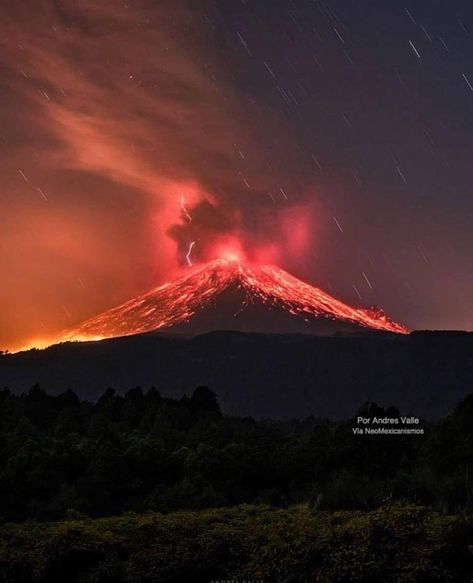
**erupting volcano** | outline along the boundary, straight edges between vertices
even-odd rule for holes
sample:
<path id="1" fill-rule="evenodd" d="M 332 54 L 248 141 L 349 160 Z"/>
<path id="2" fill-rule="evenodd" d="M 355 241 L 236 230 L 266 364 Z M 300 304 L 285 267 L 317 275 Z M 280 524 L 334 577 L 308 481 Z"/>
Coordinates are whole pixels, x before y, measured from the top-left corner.
<path id="1" fill-rule="evenodd" d="M 216 330 L 234 330 L 260 332 L 303 332 L 319 334 L 329 334 L 367 329 L 404 333 L 408 332 L 406 327 L 392 320 L 378 308 L 355 308 L 347 305 L 315 287 L 304 282 L 275 266 L 254 264 L 235 257 L 227 257 L 190 267 L 179 277 L 121 305 L 92 318 L 66 333 L 64 340 L 90 340 L 131 335 L 156 331 L 172 332 L 193 335 Z"/>

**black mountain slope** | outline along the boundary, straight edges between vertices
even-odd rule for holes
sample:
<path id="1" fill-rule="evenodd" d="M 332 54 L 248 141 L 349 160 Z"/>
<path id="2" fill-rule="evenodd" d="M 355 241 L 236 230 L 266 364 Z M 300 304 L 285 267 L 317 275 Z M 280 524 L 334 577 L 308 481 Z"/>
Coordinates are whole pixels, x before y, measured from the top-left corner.
<path id="1" fill-rule="evenodd" d="M 168 337 L 155 334 L 139 335 L 93 342 L 64 343 L 45 349 L 0 356 L 0 385 L 16 392 L 26 391 L 36 382 L 54 395 L 71 388 L 84 398 L 95 399 L 109 386 L 121 393 L 137 385 L 144 387 L 156 386 L 164 396 L 178 397 L 190 393 L 197 385 L 206 384 L 216 392 L 223 410 L 228 414 L 273 418 L 303 418 L 311 414 L 335 419 L 350 416 L 366 401 L 374 401 L 383 406 L 393 404 L 404 412 L 420 417 L 434 419 L 448 413 L 462 397 L 473 391 L 473 333 L 451 332 L 415 332 L 408 335 L 381 333 L 325 337 L 309 335 L 263 334 L 224 331 L 210 333 L 192 338 Z"/>

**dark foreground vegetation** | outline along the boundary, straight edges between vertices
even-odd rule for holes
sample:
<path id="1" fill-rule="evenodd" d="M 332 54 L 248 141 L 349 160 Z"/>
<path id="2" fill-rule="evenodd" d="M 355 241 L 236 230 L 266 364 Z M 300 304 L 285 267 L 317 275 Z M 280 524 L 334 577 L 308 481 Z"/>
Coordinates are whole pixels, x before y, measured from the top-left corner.
<path id="1" fill-rule="evenodd" d="M 194 510 L 243 504 L 268 504 L 282 508 L 302 502 L 317 510 L 367 510 L 395 500 L 427 505 L 442 513 L 466 514 L 473 510 L 473 396 L 467 397 L 450 416 L 434 425 L 423 425 L 426 435 L 388 436 L 359 436 L 352 434 L 353 420 L 335 423 L 308 418 L 304 421 L 272 422 L 222 416 L 214 393 L 205 387 L 197 388 L 192 395 L 179 400 L 165 399 L 154 389 L 144 392 L 139 387 L 120 397 L 110 389 L 95 403 L 81 401 L 71 391 L 52 397 L 37 386 L 24 395 L 18 396 L 0 390 L 0 516 L 4 521 L 57 520 L 74 513 L 90 517 L 118 515 L 124 512 L 170 512 L 183 509 Z M 365 408 L 365 415 L 383 416 L 386 411 L 373 405 Z M 396 415 L 396 410 L 389 408 L 388 416 Z"/>
<path id="2" fill-rule="evenodd" d="M 442 516 L 420 507 L 394 504 L 370 512 L 350 511 L 331 513 L 310 511 L 306 506 L 280 510 L 267 506 L 239 506 L 228 509 L 177 512 L 166 515 L 151 513 L 99 519 L 77 519 L 56 523 L 9 524 L 0 529 L 0 580 L 13 582 L 64 583 L 209 583 L 213 581 L 259 581 L 275 583 L 340 583 L 344 582 L 385 583 L 447 583 L 472 581 L 473 556 L 467 547 L 473 536 L 473 524 L 457 517 Z"/>
<path id="3" fill-rule="evenodd" d="M 155 390 L 132 389 L 123 397 L 108 389 L 96 403 L 82 401 L 71 391 L 52 397 L 37 386 L 19 397 L 4 389 L 0 394 L 0 583 L 34 582 L 121 583 L 195 583 L 227 580 L 275 582 L 362 582 L 366 583 L 471 582 L 473 575 L 473 396 L 467 397 L 448 418 L 434 425 L 423 425 L 425 435 L 391 436 L 357 436 L 352 432 L 353 420 L 334 423 L 310 417 L 304 421 L 273 422 L 223 416 L 214 393 L 203 386 L 181 400 L 165 399 Z M 385 411 L 373 404 L 362 407 L 365 416 L 397 416 L 395 408 Z"/>

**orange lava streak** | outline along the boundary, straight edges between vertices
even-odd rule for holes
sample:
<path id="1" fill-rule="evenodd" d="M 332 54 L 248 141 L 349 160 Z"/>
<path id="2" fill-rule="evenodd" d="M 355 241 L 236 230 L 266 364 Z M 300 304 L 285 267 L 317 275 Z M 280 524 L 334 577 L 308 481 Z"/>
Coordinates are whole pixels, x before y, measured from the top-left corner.
<path id="1" fill-rule="evenodd" d="M 218 295 L 233 285 L 244 291 L 248 302 L 261 302 L 269 307 L 276 306 L 281 307 L 294 316 L 327 318 L 354 323 L 366 328 L 399 333 L 408 333 L 407 327 L 392 320 L 379 309 L 354 308 L 343 303 L 321 290 L 298 279 L 281 269 L 270 265 L 256 265 L 237 259 L 221 258 L 191 268 L 175 280 L 164 284 L 147 293 L 88 320 L 66 333 L 63 340 L 89 340 L 129 335 L 171 328 L 176 325 L 190 320 L 195 314 L 212 303 Z"/>

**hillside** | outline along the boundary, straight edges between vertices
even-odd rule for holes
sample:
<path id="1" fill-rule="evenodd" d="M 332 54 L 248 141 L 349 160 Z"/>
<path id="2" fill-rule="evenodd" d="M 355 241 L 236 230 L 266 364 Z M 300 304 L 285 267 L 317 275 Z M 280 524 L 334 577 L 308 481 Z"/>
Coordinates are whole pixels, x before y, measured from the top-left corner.
<path id="1" fill-rule="evenodd" d="M 374 401 L 384 406 L 395 404 L 404 411 L 420 417 L 435 419 L 448 413 L 473 387 L 473 334 L 458 332 L 416 332 L 406 335 L 376 333 L 328 337 L 230 332 L 215 332 L 191 338 L 161 336 L 156 334 L 139 335 L 94 342 L 67 343 L 44 349 L 0 356 L 0 386 L 6 386 L 16 392 L 26 391 L 37 382 L 55 394 L 71 388 L 84 398 L 94 399 L 108 386 L 113 387 L 120 393 L 138 385 L 145 387 L 156 386 L 164 396 L 180 397 L 199 385 L 206 385 L 216 392 L 224 412 L 231 414 L 275 418 L 305 417 L 310 414 L 335 419 L 351 416 L 363 401 Z"/>

